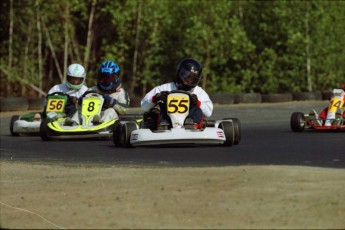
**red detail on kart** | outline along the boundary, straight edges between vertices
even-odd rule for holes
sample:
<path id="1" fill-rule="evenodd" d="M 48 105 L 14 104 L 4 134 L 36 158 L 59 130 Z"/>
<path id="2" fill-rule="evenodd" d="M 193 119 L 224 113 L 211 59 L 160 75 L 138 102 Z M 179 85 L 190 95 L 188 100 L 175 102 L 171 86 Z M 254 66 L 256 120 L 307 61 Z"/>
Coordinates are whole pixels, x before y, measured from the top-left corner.
<path id="1" fill-rule="evenodd" d="M 340 126 L 336 126 L 332 125 L 333 126 L 314 126 L 312 127 L 316 130 L 338 130 L 345 129 L 345 125 Z"/>

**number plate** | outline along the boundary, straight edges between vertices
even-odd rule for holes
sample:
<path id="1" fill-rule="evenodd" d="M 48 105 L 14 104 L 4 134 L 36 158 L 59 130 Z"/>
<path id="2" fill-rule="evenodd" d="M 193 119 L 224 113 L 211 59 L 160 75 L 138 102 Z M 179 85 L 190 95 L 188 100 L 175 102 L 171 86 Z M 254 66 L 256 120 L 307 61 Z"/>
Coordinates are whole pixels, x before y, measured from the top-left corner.
<path id="1" fill-rule="evenodd" d="M 343 99 L 339 97 L 333 97 L 330 103 L 328 110 L 328 112 L 336 112 L 339 107 L 340 110 L 340 107 L 341 109 L 344 103 Z"/>
<path id="2" fill-rule="evenodd" d="M 66 99 L 60 99 L 52 98 L 48 98 L 48 100 L 46 110 L 48 112 L 52 112 L 61 113 L 63 112 L 65 107 Z"/>
<path id="3" fill-rule="evenodd" d="M 95 98 L 91 97 L 93 98 L 84 98 L 82 108 L 82 114 L 88 117 L 91 116 L 95 116 L 93 115 L 99 114 L 100 109 L 101 111 L 102 100 L 98 99 L 100 98 Z"/>
<path id="4" fill-rule="evenodd" d="M 189 96 L 185 95 L 181 96 L 183 95 L 169 94 L 167 100 L 167 109 L 168 113 L 173 114 L 178 113 L 176 114 L 181 114 L 188 113 L 189 111 L 189 100 L 190 102 Z"/>

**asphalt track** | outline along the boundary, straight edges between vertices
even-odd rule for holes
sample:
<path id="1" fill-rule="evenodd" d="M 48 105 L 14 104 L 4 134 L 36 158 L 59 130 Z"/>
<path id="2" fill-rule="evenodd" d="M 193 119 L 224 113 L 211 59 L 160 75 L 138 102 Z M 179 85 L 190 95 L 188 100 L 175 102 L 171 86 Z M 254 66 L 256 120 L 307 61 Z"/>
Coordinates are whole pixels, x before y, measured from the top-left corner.
<path id="1" fill-rule="evenodd" d="M 242 126 L 242 139 L 240 144 L 232 147 L 214 146 L 188 146 L 178 147 L 174 146 L 160 147 L 140 147 L 127 149 L 114 146 L 111 140 L 70 140 L 45 142 L 38 136 L 29 136 L 11 137 L 9 130 L 9 116 L 3 117 L 1 121 L 1 159 L 8 161 L 35 162 L 44 162 L 60 164 L 82 164 L 139 165 L 170 167 L 182 167 L 189 166 L 201 167 L 239 165 L 276 165 L 315 166 L 333 168 L 345 168 L 345 131 L 337 132 L 324 132 L 306 131 L 302 133 L 295 133 L 291 131 L 289 125 L 291 112 L 308 112 L 312 107 L 319 111 L 327 105 L 327 101 L 316 101 L 314 102 L 296 102 L 261 104 L 250 104 L 222 105 L 216 106 L 212 118 L 217 119 L 236 117 L 240 119 Z"/>

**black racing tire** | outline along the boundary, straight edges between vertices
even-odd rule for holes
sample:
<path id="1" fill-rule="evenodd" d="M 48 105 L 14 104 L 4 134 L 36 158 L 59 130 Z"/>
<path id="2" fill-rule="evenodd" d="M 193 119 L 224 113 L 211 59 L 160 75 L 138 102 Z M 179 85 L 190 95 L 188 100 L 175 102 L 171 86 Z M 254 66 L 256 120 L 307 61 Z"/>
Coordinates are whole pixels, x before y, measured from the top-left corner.
<path id="1" fill-rule="evenodd" d="M 322 94 L 319 92 L 294 92 L 296 93 L 292 93 L 293 99 L 293 100 L 297 101 L 301 101 L 316 100 L 322 100 Z"/>
<path id="2" fill-rule="evenodd" d="M 120 141 L 121 131 L 121 127 L 120 120 L 118 120 L 114 123 L 113 128 L 113 142 L 115 146 L 120 147 L 121 145 Z"/>
<path id="3" fill-rule="evenodd" d="M 11 117 L 10 126 L 10 132 L 12 136 L 19 136 L 19 133 L 13 131 L 13 128 L 15 121 L 19 120 L 20 116 L 18 115 L 14 115 Z"/>
<path id="4" fill-rule="evenodd" d="M 303 113 L 299 112 L 293 112 L 290 119 L 290 127 L 293 132 L 303 132 L 305 128 L 305 118 Z"/>
<path id="5" fill-rule="evenodd" d="M 293 98 L 291 93 L 280 93 L 282 94 L 277 93 L 275 94 L 266 94 L 262 95 L 262 102 L 272 103 L 283 102 L 288 102 L 292 101 L 292 97 Z"/>
<path id="6" fill-rule="evenodd" d="M 223 144 L 225 146 L 231 147 L 234 143 L 235 137 L 235 132 L 233 122 L 229 121 L 221 121 L 219 125 L 219 128 L 223 130 L 225 135 L 226 139 Z"/>
<path id="7" fill-rule="evenodd" d="M 240 143 L 241 139 L 241 124 L 239 119 L 238 118 L 225 118 L 222 120 L 229 120 L 231 119 L 233 122 L 234 130 L 235 134 L 234 141 L 234 145 L 238 145 Z"/>
<path id="8" fill-rule="evenodd" d="M 234 101 L 235 104 L 242 103 L 261 103 L 262 101 L 262 97 L 260 93 L 243 93 L 241 94 L 235 94 Z"/>
<path id="9" fill-rule="evenodd" d="M 217 93 L 209 94 L 210 98 L 214 104 L 234 104 L 234 98 L 235 98 L 234 94 L 224 92 L 221 92 Z"/>
<path id="10" fill-rule="evenodd" d="M 51 122 L 51 119 L 49 118 L 45 118 L 47 119 L 43 119 L 40 125 L 40 134 L 41 138 L 43 141 L 47 141 L 51 140 L 51 136 L 53 135 L 52 130 L 51 131 L 47 124 Z"/>
<path id="11" fill-rule="evenodd" d="M 28 110 L 38 110 L 43 111 L 45 104 L 46 99 L 44 98 L 28 98 Z"/>
<path id="12" fill-rule="evenodd" d="M 126 122 L 121 125 L 121 145 L 124 147 L 129 148 L 133 147 L 130 142 L 131 132 L 137 129 L 137 125 L 133 122 Z"/>
<path id="13" fill-rule="evenodd" d="M 8 98 L 0 98 L 0 110 L 1 112 L 12 111 L 23 111 L 28 110 L 28 103 L 27 98 L 23 97 L 12 97 Z"/>

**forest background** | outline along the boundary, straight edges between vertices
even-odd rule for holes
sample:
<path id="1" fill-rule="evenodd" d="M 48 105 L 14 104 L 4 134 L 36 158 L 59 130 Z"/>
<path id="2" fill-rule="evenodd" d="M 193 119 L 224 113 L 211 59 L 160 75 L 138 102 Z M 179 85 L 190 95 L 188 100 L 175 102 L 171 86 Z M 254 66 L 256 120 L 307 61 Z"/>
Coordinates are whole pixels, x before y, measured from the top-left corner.
<path id="1" fill-rule="evenodd" d="M 87 85 L 92 86 L 96 84 L 98 66 L 105 60 L 113 60 L 120 66 L 123 84 L 131 96 L 142 96 L 156 85 L 173 80 L 178 61 L 185 57 L 193 57 L 199 60 L 204 67 L 201 85 L 208 92 L 251 93 L 255 92 L 264 94 L 294 92 L 324 92 L 343 83 L 345 79 L 345 1 L 266 1 L 242 0 L 236 1 L 220 0 L 49 0 L 1 0 L 0 28 L 1 50 L 0 74 L 1 80 L 1 97 L 19 96 L 42 97 L 54 85 L 64 81 L 66 67 L 72 63 L 80 63 L 87 68 Z"/>

